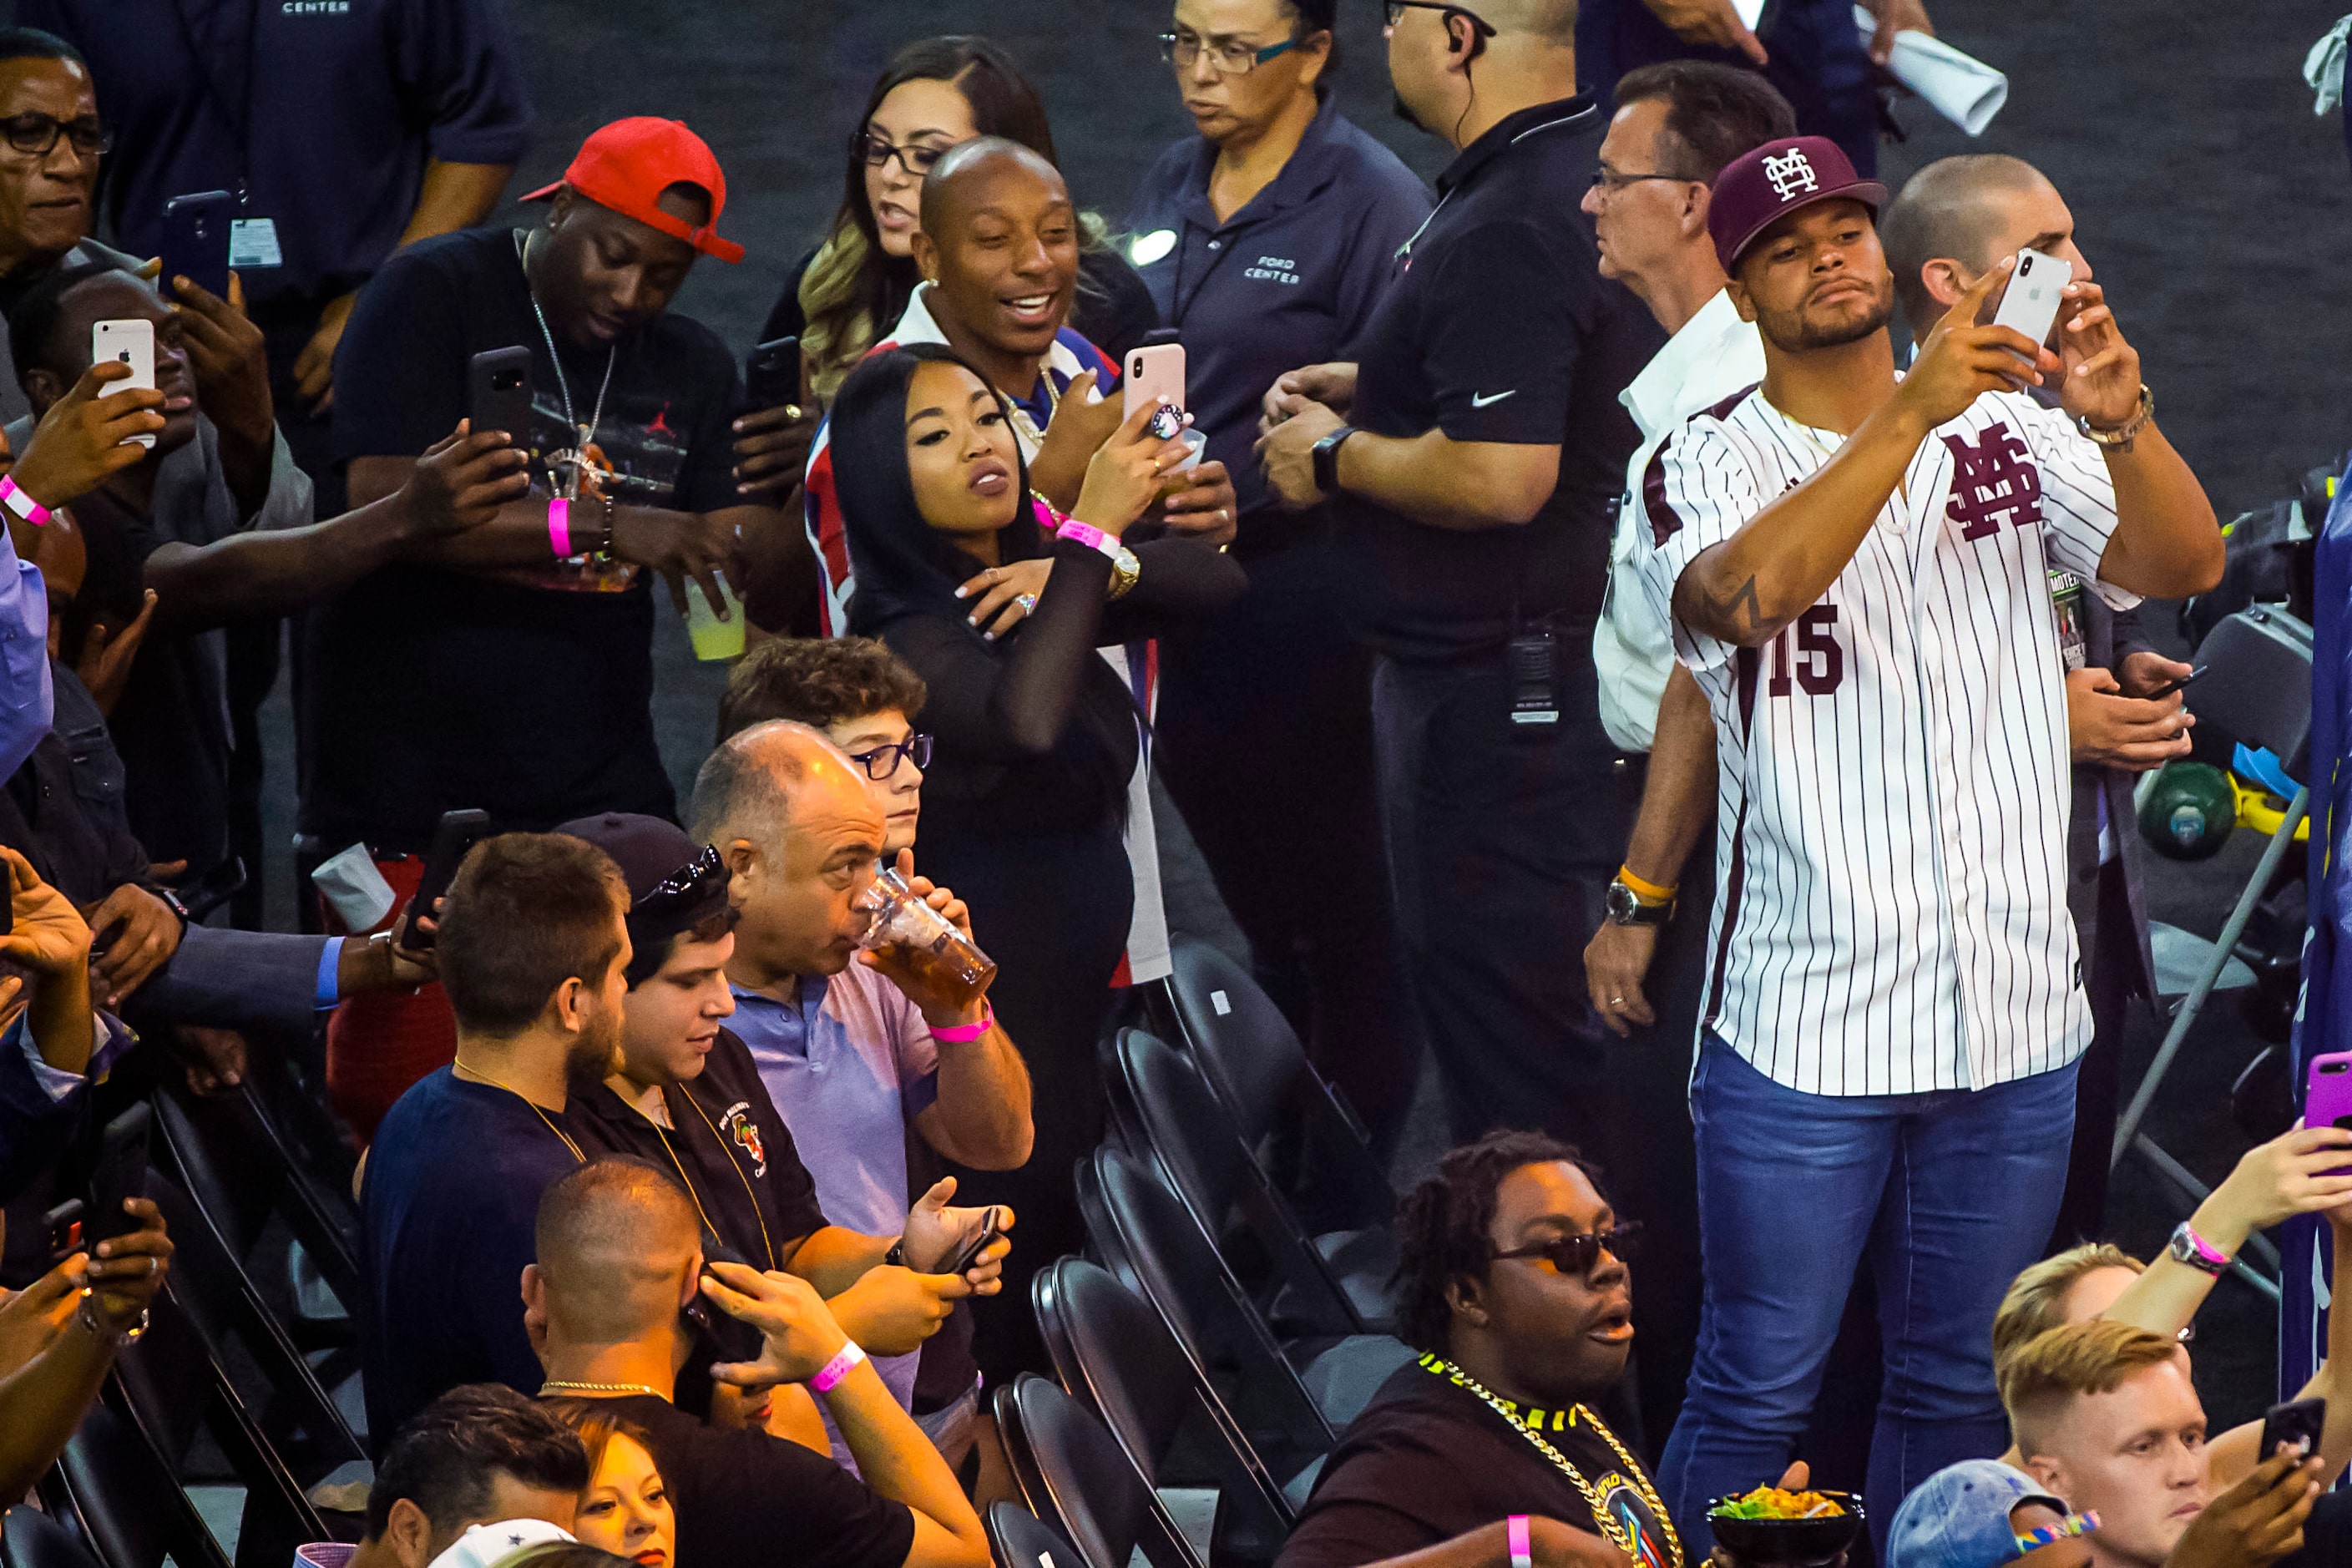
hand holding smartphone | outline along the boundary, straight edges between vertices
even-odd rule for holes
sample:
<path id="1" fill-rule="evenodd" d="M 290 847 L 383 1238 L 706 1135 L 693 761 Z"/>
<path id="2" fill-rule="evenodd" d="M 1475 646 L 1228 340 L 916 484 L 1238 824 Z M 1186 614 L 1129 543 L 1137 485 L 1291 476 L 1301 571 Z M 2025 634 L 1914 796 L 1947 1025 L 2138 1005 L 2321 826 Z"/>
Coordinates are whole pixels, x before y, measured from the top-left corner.
<path id="1" fill-rule="evenodd" d="M 475 808 L 447 811 L 440 817 L 415 894 L 410 903 L 405 930 L 398 943 L 412 952 L 421 952 L 434 947 L 439 919 L 435 906 L 446 892 L 464 858 L 477 843 L 492 834 L 488 814 Z M 416 921 L 428 918 L 436 920 L 435 929 L 420 928 Z"/>
<path id="2" fill-rule="evenodd" d="M 961 1276 L 976 1265 L 982 1253 L 1003 1234 L 1001 1207 L 992 1205 L 985 1209 L 983 1223 L 979 1230 L 938 1272 Z"/>
<path id="3" fill-rule="evenodd" d="M 2072 279 L 2072 266 L 2063 260 L 2029 248 L 2019 251 L 2014 268 L 1995 309 L 1991 324 L 2013 329 L 2037 345 L 2047 343 L 2063 299 L 2063 289 Z"/>
<path id="4" fill-rule="evenodd" d="M 530 449 L 532 398 L 530 351 L 526 347 L 517 346 L 478 353 L 469 360 L 469 432 L 503 431 L 513 447 L 527 452 Z"/>
<path id="5" fill-rule="evenodd" d="M 163 208 L 160 285 L 166 298 L 173 298 L 172 279 L 183 276 L 224 301 L 228 299 L 232 226 L 236 207 L 235 197 L 225 190 L 171 197 Z"/>
<path id="6" fill-rule="evenodd" d="M 2283 1446 L 2306 1458 L 2317 1452 L 2326 1423 L 2326 1401 L 2323 1398 L 2312 1398 L 2275 1404 L 2265 1413 L 2256 1462 L 2267 1460 L 2278 1455 Z"/>
<path id="7" fill-rule="evenodd" d="M 156 387 L 154 331 L 153 323 L 144 320 L 113 320 L 98 321 L 92 325 L 92 364 L 113 361 L 130 366 L 131 376 L 110 383 L 101 401 L 130 389 L 152 390 Z M 152 450 L 157 436 L 148 431 L 126 437 L 126 442 Z"/>

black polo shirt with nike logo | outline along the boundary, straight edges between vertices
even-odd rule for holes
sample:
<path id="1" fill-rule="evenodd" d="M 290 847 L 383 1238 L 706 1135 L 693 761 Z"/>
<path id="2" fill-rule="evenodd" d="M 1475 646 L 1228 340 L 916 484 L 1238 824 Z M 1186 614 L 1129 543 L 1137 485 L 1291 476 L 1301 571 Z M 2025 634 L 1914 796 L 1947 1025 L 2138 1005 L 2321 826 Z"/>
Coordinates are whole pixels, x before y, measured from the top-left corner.
<path id="1" fill-rule="evenodd" d="M 1397 255 L 1395 280 L 1359 342 L 1359 380 L 1349 423 L 1381 437 L 1413 437 L 1435 427 L 1455 441 L 1560 446 L 1558 487 L 1530 524 L 1471 531 L 1439 529 L 1412 521 L 1360 496 L 1345 500 L 1371 565 L 1370 640 L 1391 658 L 1434 662 L 1499 651 L 1510 634 L 1515 605 L 1522 621 L 1596 616 L 1606 587 L 1611 505 L 1639 434 L 1617 397 L 1664 341 L 1649 312 L 1621 285 L 1601 279 L 1591 221 L 1580 210 L 1607 121 L 1589 96 L 1533 106 L 1502 120 L 1463 151 L 1436 183 L 1442 200 L 1427 224 Z"/>

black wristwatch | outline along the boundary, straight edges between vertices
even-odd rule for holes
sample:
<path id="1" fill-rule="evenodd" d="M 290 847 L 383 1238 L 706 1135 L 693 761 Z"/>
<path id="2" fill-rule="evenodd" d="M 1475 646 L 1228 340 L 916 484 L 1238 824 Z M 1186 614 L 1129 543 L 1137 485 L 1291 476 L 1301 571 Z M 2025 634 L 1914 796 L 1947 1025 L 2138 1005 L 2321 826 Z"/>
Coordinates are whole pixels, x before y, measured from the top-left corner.
<path id="1" fill-rule="evenodd" d="M 905 1239 L 903 1236 L 887 1250 L 882 1261 L 885 1266 L 897 1267 L 906 1267 Z"/>
<path id="2" fill-rule="evenodd" d="M 1612 880 L 1605 892 L 1605 914 L 1610 923 L 1623 926 L 1662 925 L 1670 919 L 1675 906 L 1671 900 L 1660 903 L 1644 903 L 1631 887 L 1621 880 Z"/>
<path id="3" fill-rule="evenodd" d="M 1349 437 L 1357 433 L 1356 427 L 1343 424 L 1317 441 L 1311 449 L 1312 473 L 1317 489 L 1328 497 L 1341 493 L 1337 473 L 1337 464 L 1339 448 Z"/>

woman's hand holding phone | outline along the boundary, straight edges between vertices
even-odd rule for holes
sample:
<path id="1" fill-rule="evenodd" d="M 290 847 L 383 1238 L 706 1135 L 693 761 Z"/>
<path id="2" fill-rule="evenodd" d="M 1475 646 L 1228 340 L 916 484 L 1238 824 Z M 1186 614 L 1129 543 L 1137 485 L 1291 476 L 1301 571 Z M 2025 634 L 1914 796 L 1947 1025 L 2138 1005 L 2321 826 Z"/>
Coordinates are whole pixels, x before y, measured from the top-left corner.
<path id="1" fill-rule="evenodd" d="M 1190 446 L 1178 437 L 1160 437 L 1147 428 L 1162 405 L 1144 406 L 1120 423 L 1108 439 L 1097 448 L 1087 464 L 1077 502 L 1070 516 L 1108 534 L 1120 535 L 1159 500 L 1163 477 L 1190 454 Z"/>

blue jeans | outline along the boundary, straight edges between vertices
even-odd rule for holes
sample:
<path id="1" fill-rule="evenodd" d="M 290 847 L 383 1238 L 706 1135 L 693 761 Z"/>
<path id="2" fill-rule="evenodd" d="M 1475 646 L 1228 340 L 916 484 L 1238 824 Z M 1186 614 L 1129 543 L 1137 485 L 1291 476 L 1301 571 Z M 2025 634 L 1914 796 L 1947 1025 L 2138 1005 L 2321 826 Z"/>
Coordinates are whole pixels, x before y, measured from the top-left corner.
<path id="1" fill-rule="evenodd" d="M 1990 1332 L 1995 1308 L 2014 1275 L 2042 1255 L 2064 1184 L 2074 1121 L 2074 1065 L 1989 1089 L 1874 1097 L 1811 1095 L 1775 1083 L 1710 1033 L 1705 1037 L 1690 1089 L 1697 1148 L 1704 1300 L 1698 1345 L 1685 1401 L 1659 1467 L 1664 1499 L 1696 1560 L 1712 1542 L 1703 1519 L 1707 1500 L 1778 1480 L 1807 1426 L 1855 1268 L 1866 1256 L 1876 1278 L 1885 1371 L 1864 1496 L 1882 1562 L 1886 1528 L 1908 1489 L 1947 1464 L 2002 1453 L 2009 1438 L 1992 1373 Z"/>

